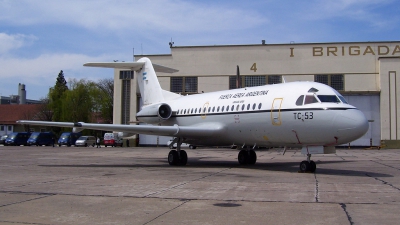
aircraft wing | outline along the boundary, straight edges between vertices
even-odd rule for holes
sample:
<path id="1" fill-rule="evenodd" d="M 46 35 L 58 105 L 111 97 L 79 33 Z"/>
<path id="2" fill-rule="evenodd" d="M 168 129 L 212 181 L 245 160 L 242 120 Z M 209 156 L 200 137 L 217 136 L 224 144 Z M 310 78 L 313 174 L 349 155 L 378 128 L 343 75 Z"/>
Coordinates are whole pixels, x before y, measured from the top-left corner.
<path id="1" fill-rule="evenodd" d="M 164 136 L 185 137 L 190 137 L 194 138 L 211 136 L 216 135 L 224 131 L 224 127 L 222 124 L 216 123 L 208 123 L 191 126 L 180 126 L 176 125 L 172 126 L 164 126 L 142 125 L 130 125 L 108 124 L 103 124 L 89 123 L 79 122 L 75 123 L 71 122 L 60 122 L 40 121 L 20 120 L 16 123 L 24 125 L 50 126 L 63 127 L 68 127 L 72 128 L 77 131 L 85 129 L 100 130 L 110 131 L 125 132 L 135 134 L 144 134 Z"/>

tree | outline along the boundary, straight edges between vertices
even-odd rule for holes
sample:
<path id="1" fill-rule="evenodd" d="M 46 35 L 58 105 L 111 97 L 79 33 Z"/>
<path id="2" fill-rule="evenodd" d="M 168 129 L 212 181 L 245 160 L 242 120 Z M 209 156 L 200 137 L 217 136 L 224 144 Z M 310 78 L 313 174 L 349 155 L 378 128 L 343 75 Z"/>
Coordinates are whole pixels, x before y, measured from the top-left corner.
<path id="1" fill-rule="evenodd" d="M 62 121 L 83 122 L 92 122 L 90 120 L 94 103 L 93 99 L 91 95 L 91 91 L 95 85 L 93 82 L 82 79 L 80 80 L 73 79 L 69 81 L 70 83 L 71 90 L 66 90 L 62 98 L 61 111 L 62 111 L 61 116 Z"/>
<path id="2" fill-rule="evenodd" d="M 114 86 L 114 80 L 112 79 L 102 79 L 97 82 L 97 91 L 98 93 L 94 95 L 95 101 L 95 105 L 97 105 L 98 111 L 96 112 L 99 112 L 101 117 L 104 121 L 106 123 L 112 123 L 113 121 L 113 108 Z"/>
<path id="3" fill-rule="evenodd" d="M 67 83 L 64 77 L 64 74 L 62 70 L 61 70 L 58 75 L 55 86 L 49 90 L 49 107 L 53 113 L 53 121 L 61 121 L 61 117 L 62 111 L 61 112 L 62 106 L 61 108 L 62 103 L 62 99 L 64 94 L 68 89 Z"/>

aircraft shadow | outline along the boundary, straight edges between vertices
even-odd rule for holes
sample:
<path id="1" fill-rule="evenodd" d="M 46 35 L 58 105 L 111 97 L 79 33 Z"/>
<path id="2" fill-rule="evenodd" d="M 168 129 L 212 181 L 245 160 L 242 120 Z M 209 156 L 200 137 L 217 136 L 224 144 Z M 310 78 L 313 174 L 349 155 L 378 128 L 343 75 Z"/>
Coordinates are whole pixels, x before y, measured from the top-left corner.
<path id="1" fill-rule="evenodd" d="M 255 170 L 260 170 L 281 172 L 296 173 L 298 172 L 300 162 L 258 162 L 254 165 L 239 165 L 237 161 L 214 161 L 209 159 L 211 158 L 195 157 L 191 157 L 186 166 L 179 166 L 171 167 L 166 160 L 157 160 L 158 164 L 154 163 L 154 159 L 148 158 L 153 164 L 145 164 L 144 158 L 141 158 L 140 162 L 133 162 L 130 164 L 77 164 L 45 165 L 38 165 L 44 167 L 67 167 L 74 168 L 72 167 L 81 168 L 177 168 L 181 169 L 188 168 L 231 168 Z M 325 168 L 318 168 L 318 165 L 325 164 L 351 163 L 351 161 L 317 161 L 317 167 L 316 174 L 326 175 L 349 176 L 363 177 L 367 176 L 374 177 L 393 177 L 392 175 L 367 171 Z"/>

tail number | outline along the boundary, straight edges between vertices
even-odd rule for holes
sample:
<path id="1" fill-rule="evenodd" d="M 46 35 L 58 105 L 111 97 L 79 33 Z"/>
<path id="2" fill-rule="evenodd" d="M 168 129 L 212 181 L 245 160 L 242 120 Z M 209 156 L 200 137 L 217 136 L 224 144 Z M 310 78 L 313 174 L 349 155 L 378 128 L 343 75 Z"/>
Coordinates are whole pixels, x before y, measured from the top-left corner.
<path id="1" fill-rule="evenodd" d="M 294 119 L 297 120 L 306 120 L 313 119 L 313 112 L 297 112 L 293 113 L 294 115 Z"/>

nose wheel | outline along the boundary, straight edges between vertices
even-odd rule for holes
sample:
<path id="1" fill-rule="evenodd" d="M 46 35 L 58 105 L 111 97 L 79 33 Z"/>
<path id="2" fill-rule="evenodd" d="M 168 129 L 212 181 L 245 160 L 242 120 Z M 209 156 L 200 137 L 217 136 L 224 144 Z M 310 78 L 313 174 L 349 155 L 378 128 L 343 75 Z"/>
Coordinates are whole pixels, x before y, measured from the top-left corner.
<path id="1" fill-rule="evenodd" d="M 311 156 L 311 154 L 308 154 L 307 156 L 307 160 L 301 162 L 300 165 L 300 172 L 309 172 L 314 173 L 316 169 L 316 163 L 314 161 L 310 160 Z"/>

